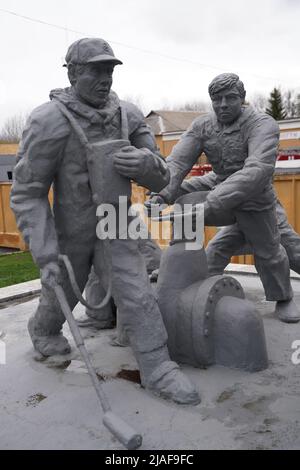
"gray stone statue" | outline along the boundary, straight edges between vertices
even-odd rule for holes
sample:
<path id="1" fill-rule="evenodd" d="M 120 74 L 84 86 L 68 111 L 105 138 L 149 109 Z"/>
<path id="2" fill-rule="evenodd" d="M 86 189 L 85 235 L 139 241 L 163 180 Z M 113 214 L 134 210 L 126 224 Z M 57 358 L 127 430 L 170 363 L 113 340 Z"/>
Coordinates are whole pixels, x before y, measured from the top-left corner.
<path id="1" fill-rule="evenodd" d="M 68 353 L 70 349 L 67 339 L 60 333 L 65 319 L 52 289 L 54 281 L 62 286 L 71 309 L 75 307 L 77 300 L 65 271 L 59 266 L 58 257 L 62 253 L 69 256 L 80 290 L 84 290 L 92 264 L 100 280 L 104 270 L 110 269 L 112 295 L 140 369 L 142 383 L 148 390 L 182 404 L 197 404 L 201 400 L 194 387 L 170 358 L 167 347 L 167 335 L 156 299 L 150 285 L 145 265 L 136 240 L 122 238 L 119 232 L 116 239 L 101 241 L 96 237 L 98 190 L 108 197 L 112 193 L 122 195 L 125 188 L 130 206 L 130 178 L 154 191 L 159 191 L 169 182 L 169 173 L 165 163 L 158 153 L 154 138 L 144 121 L 142 114 L 134 105 L 120 100 L 111 89 L 114 66 L 123 63 L 114 54 L 109 44 L 101 39 L 85 38 L 72 43 L 65 57 L 71 88 L 53 90 L 50 95 L 51 101 L 42 105 L 33 111 L 23 135 L 17 159 L 11 196 L 11 206 L 16 216 L 18 225 L 41 272 L 42 292 L 37 311 L 29 321 L 28 329 L 35 349 L 45 356 Z M 52 213 L 48 200 L 48 192 L 53 183 L 54 203 Z M 93 165 L 103 166 L 101 180 L 93 170 Z"/>
<path id="2" fill-rule="evenodd" d="M 276 311 L 280 320 L 287 322 L 297 322 L 300 318 L 300 314 L 294 301 L 290 281 L 288 256 L 280 241 L 280 236 L 277 225 L 276 212 L 276 197 L 272 183 L 279 139 L 279 128 L 274 119 L 267 115 L 257 112 L 249 106 L 244 106 L 245 94 L 244 86 L 236 74 L 226 73 L 216 77 L 208 86 L 214 112 L 197 118 L 175 147 L 167 160 L 171 176 L 170 184 L 157 196 L 153 196 L 152 202 L 163 202 L 172 203 L 181 195 L 195 192 L 194 199 L 197 203 L 199 191 L 208 191 L 205 203 L 205 224 L 210 225 L 232 225 L 234 222 L 252 248 L 255 259 L 255 265 L 262 281 L 267 300 L 277 302 Z M 202 177 L 196 177 L 183 182 L 184 178 L 195 163 L 202 152 L 204 151 L 214 171 Z M 190 195 L 189 203 L 194 198 Z"/>

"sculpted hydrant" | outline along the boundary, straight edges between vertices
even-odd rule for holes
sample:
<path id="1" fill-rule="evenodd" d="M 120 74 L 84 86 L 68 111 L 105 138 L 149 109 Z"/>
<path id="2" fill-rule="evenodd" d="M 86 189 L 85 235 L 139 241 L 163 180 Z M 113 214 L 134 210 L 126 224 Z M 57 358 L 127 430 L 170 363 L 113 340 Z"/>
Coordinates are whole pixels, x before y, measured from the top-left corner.
<path id="1" fill-rule="evenodd" d="M 232 277 L 220 275 L 210 276 L 208 270 L 206 254 L 203 245 L 199 245 L 196 239 L 192 241 L 185 238 L 183 230 L 182 237 L 174 236 L 169 247 L 162 254 L 157 284 L 157 291 L 158 301 L 168 333 L 168 344 L 171 357 L 176 361 L 199 367 L 217 364 L 249 371 L 259 371 L 268 367 L 268 360 L 263 322 L 251 301 L 246 300 L 242 287 L 238 281 Z M 184 207 L 189 203 L 189 195 L 178 199 L 175 207 L 182 208 L 175 215 L 174 226 L 178 217 L 182 217 Z M 227 223 L 223 218 L 213 220 L 214 224 Z M 198 202 L 206 200 L 203 192 L 198 198 Z M 198 233 L 202 227 L 196 227 Z"/>

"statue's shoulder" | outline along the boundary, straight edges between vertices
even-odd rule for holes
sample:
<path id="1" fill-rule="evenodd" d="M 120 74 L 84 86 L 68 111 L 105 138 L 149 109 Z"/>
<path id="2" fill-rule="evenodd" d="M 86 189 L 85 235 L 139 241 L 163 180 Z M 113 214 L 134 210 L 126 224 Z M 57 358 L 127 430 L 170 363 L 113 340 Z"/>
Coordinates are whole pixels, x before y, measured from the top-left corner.
<path id="1" fill-rule="evenodd" d="M 41 105 L 35 108 L 32 112 L 29 118 L 28 125 L 32 127 L 36 128 L 37 132 L 41 132 L 50 136 L 53 138 L 62 137 L 60 136 L 69 134 L 69 126 L 65 118 L 58 107 L 54 100 L 52 100 Z"/>
<path id="2" fill-rule="evenodd" d="M 203 113 L 196 117 L 193 121 L 190 127 L 192 129 L 196 132 L 198 133 L 202 133 L 206 130 L 212 128 L 214 124 L 215 118 L 213 113 Z"/>
<path id="3" fill-rule="evenodd" d="M 42 121 L 42 122 L 46 121 L 46 122 L 53 119 L 60 119 L 61 113 L 58 107 L 55 102 L 55 101 L 51 100 L 40 105 L 34 109 L 33 110 L 30 117 L 33 119 L 38 119 Z"/>
<path id="4" fill-rule="evenodd" d="M 244 113 L 243 119 L 247 127 L 251 127 L 261 126 L 267 130 L 268 131 L 278 132 L 279 134 L 279 126 L 277 122 L 273 117 L 266 113 L 255 110 L 252 106 L 248 106 L 244 109 Z"/>

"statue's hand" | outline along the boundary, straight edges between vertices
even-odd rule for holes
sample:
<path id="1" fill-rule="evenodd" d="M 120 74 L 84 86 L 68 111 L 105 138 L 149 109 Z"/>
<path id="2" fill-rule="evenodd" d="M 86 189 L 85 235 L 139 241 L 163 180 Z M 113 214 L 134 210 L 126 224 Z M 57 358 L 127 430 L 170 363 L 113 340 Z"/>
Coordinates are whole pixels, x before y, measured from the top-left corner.
<path id="1" fill-rule="evenodd" d="M 41 270 L 41 283 L 49 287 L 53 288 L 56 284 L 60 283 L 60 277 L 61 271 L 58 263 L 56 262 L 48 262 Z"/>
<path id="2" fill-rule="evenodd" d="M 143 175 L 146 167 L 146 158 L 148 158 L 148 154 L 142 149 L 138 149 L 132 146 L 126 146 L 114 155 L 114 165 L 119 174 L 123 176 L 131 179 L 135 179 Z"/>
<path id="3" fill-rule="evenodd" d="M 154 209 L 159 212 L 162 212 L 169 205 L 167 205 L 165 200 L 160 194 L 156 193 L 152 193 L 151 192 L 150 197 L 147 201 L 145 201 L 144 205 L 147 210 L 149 217 Z"/>

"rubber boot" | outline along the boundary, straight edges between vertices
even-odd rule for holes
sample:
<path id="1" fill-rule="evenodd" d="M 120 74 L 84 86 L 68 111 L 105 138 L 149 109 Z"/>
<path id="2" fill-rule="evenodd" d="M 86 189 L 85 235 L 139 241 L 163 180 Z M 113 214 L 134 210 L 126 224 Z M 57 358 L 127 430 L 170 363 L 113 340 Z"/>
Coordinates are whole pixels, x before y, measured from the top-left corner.
<path id="1" fill-rule="evenodd" d="M 165 399 L 169 399 L 179 404 L 188 405 L 196 405 L 200 403 L 201 399 L 195 387 L 185 375 L 181 371 L 177 363 L 170 360 L 167 347 L 163 347 L 156 351 L 144 353 L 136 354 L 137 359 L 140 367 L 141 381 L 142 385 L 148 390 L 158 396 Z"/>

